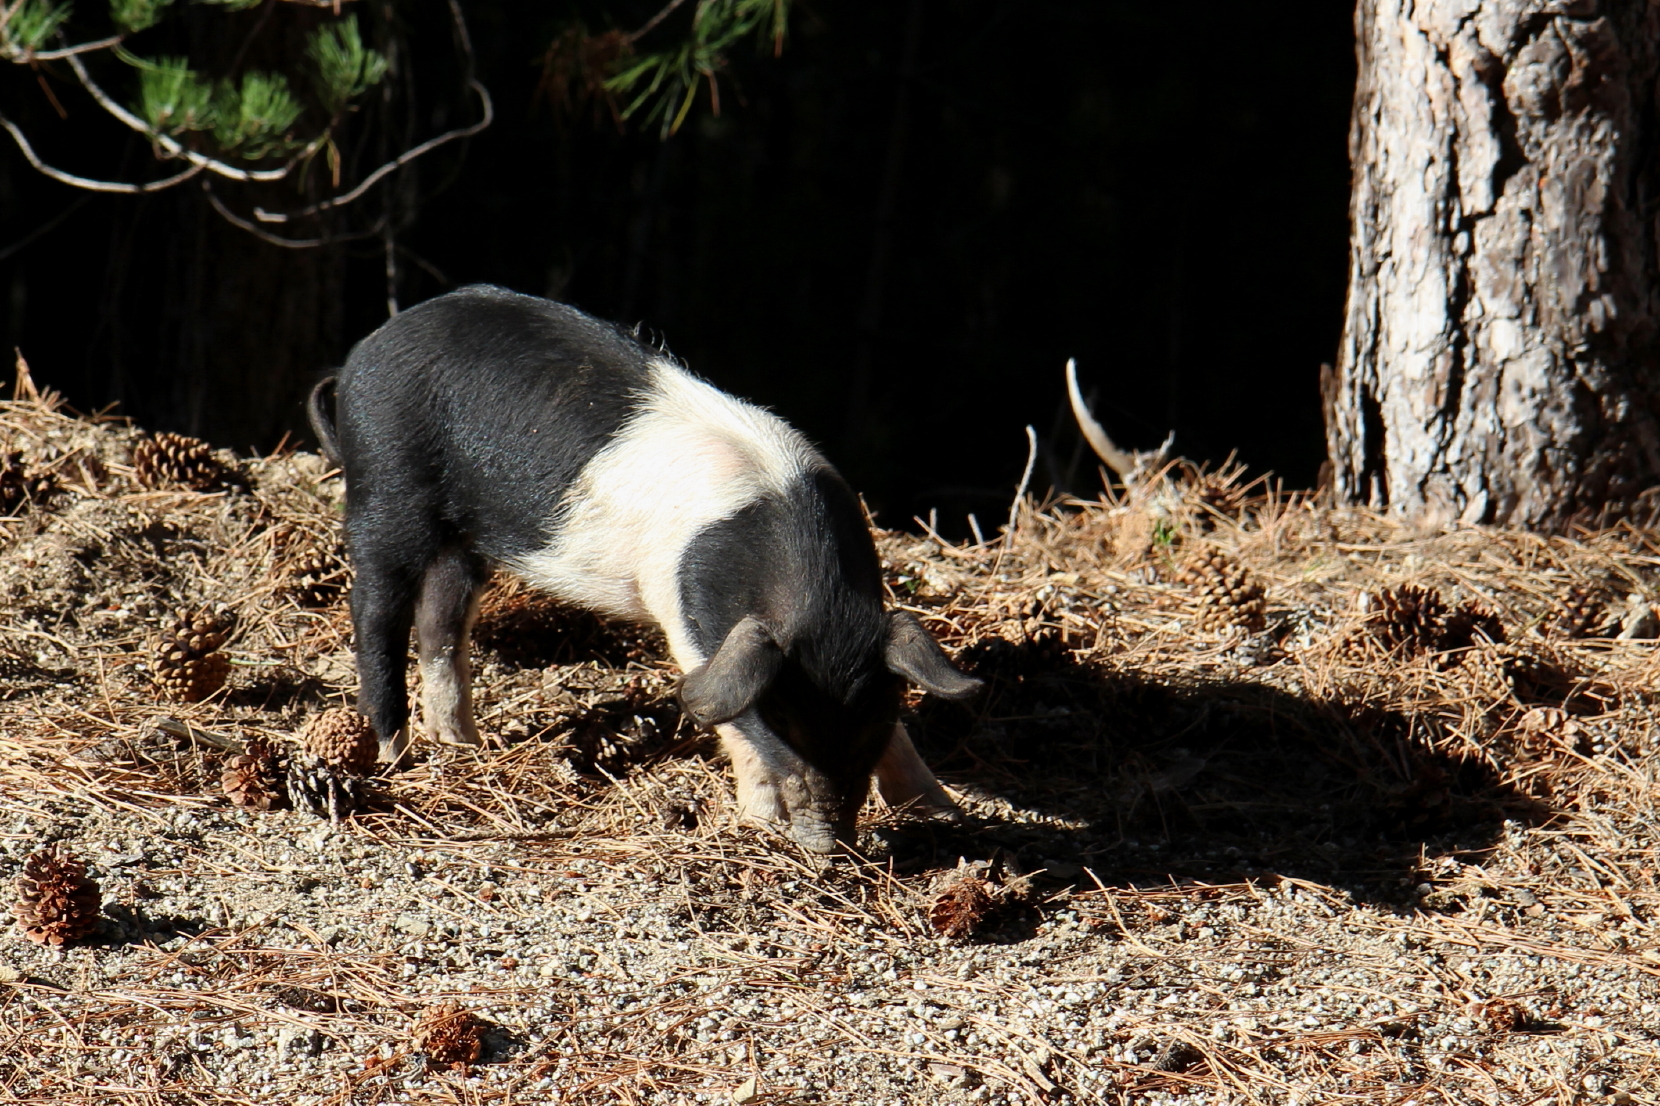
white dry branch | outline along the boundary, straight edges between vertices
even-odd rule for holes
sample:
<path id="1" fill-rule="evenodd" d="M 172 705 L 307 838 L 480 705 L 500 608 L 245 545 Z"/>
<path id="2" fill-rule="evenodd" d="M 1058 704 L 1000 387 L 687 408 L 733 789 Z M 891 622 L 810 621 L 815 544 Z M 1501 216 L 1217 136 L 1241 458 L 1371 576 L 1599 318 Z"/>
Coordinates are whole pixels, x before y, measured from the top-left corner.
<path id="1" fill-rule="evenodd" d="M 1077 380 L 1075 359 L 1069 359 L 1065 370 L 1069 397 L 1074 416 L 1085 439 L 1102 462 L 1106 464 L 1127 488 L 1144 483 L 1164 469 L 1173 448 L 1175 432 L 1171 431 L 1158 449 L 1150 452 L 1127 452 L 1116 446 L 1090 410 L 1082 395 Z"/>

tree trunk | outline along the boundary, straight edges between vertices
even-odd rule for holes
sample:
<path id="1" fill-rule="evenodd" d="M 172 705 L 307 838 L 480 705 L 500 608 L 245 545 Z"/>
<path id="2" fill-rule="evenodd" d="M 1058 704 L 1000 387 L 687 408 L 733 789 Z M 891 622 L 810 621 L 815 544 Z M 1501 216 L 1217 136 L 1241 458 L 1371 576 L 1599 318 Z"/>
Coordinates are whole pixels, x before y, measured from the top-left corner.
<path id="1" fill-rule="evenodd" d="M 1350 139 L 1353 178 L 1350 287 L 1339 364 L 1324 383 L 1331 478 L 1338 497 L 1427 522 L 1503 523 L 1548 528 L 1629 508 L 1660 476 L 1660 381 L 1657 377 L 1657 202 L 1660 198 L 1656 72 L 1660 54 L 1660 1 L 1638 0 L 1359 0 L 1355 14 L 1359 72 Z"/>

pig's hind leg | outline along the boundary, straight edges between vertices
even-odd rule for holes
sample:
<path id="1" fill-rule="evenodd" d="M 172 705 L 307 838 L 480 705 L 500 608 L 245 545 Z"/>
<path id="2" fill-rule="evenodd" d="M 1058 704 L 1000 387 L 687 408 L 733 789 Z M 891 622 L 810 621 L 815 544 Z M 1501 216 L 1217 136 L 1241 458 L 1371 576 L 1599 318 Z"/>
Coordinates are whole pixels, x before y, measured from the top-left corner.
<path id="1" fill-rule="evenodd" d="M 470 631 L 477 612 L 477 597 L 488 570 L 478 555 L 459 548 L 444 549 L 425 571 L 417 617 L 424 728 L 429 738 L 437 743 L 475 745 L 481 741 L 473 718 L 469 648 Z"/>
<path id="2" fill-rule="evenodd" d="M 349 540 L 355 575 L 351 596 L 359 686 L 359 709 L 368 717 L 380 740 L 379 760 L 395 766 L 402 761 L 409 742 L 407 727 L 409 712 L 406 672 L 410 631 L 421 580 L 436 544 L 423 541 L 402 528 L 395 534 L 367 523 L 367 511 L 348 520 Z"/>

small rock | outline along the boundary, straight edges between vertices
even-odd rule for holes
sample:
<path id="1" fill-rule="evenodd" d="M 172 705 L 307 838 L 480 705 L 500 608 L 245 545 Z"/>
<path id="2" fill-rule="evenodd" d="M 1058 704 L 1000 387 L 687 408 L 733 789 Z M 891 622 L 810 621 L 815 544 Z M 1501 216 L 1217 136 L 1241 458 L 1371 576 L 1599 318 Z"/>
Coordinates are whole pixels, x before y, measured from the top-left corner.
<path id="1" fill-rule="evenodd" d="M 393 925 L 399 931 L 415 937 L 424 937 L 432 931 L 431 923 L 424 919 L 414 915 L 405 914 L 398 917 Z"/>

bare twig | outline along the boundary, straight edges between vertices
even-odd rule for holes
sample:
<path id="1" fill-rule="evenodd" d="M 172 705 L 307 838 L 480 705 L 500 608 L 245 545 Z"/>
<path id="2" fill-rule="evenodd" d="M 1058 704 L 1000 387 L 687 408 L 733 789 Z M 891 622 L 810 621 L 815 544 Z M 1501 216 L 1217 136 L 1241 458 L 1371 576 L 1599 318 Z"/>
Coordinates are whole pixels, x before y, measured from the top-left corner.
<path id="1" fill-rule="evenodd" d="M 137 183 L 103 181 L 75 175 L 50 165 L 40 159 L 21 130 L 4 115 L 0 115 L 0 123 L 12 137 L 31 166 L 46 176 L 65 184 L 88 191 L 123 194 L 143 194 L 164 190 L 190 179 L 203 171 L 203 166 L 194 164 L 174 176 L 151 182 Z"/>
<path id="2" fill-rule="evenodd" d="M 116 35 L 108 38 L 45 51 L 24 51 L 17 60 L 24 64 L 35 60 L 54 60 L 80 54 L 89 53 L 111 48 L 123 42 L 126 36 Z"/>
<path id="3" fill-rule="evenodd" d="M 232 212 L 215 193 L 209 183 L 204 180 L 203 189 L 215 211 L 233 225 L 273 245 L 291 249 L 308 249 L 330 244 L 380 237 L 387 217 L 384 213 L 372 227 L 366 230 L 316 238 L 294 239 L 272 233 Z"/>
<path id="4" fill-rule="evenodd" d="M 1027 424 L 1025 431 L 1028 441 L 1028 456 L 1010 510 L 1005 530 L 1003 546 L 1006 548 L 1013 542 L 1019 517 L 1020 509 L 1027 492 L 1036 461 L 1038 443 L 1034 428 Z"/>
<path id="5" fill-rule="evenodd" d="M 625 41 L 632 44 L 651 32 L 671 14 L 685 3 L 685 0 L 671 0 L 668 4 L 651 17 L 646 23 L 636 30 L 624 36 Z"/>
<path id="6" fill-rule="evenodd" d="M 475 79 L 469 79 L 468 86 L 479 96 L 482 112 L 480 120 L 468 126 L 452 130 L 420 144 L 377 168 L 355 187 L 347 192 L 316 204 L 292 212 L 274 212 L 255 207 L 254 217 L 261 222 L 279 224 L 312 216 L 347 205 L 359 198 L 386 176 L 429 152 L 451 142 L 478 134 L 493 123 L 493 103 L 485 87 Z"/>

